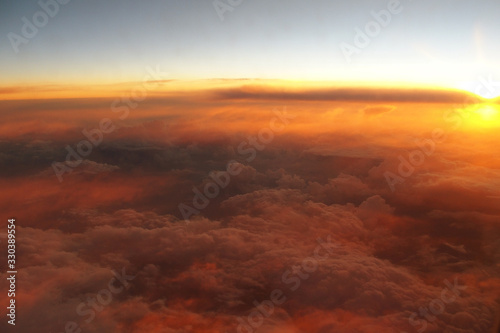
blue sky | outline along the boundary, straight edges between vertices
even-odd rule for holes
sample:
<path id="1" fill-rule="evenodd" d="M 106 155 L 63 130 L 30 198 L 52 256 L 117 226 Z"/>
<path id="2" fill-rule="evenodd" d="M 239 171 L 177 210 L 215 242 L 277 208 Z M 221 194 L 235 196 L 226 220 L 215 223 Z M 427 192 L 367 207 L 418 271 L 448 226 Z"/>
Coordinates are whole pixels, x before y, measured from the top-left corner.
<path id="1" fill-rule="evenodd" d="M 498 18 L 500 2 L 492 0 L 474 2 L 464 0 L 442 1 L 400 1 L 401 12 L 391 16 L 391 22 L 372 38 L 369 45 L 353 55 L 349 64 L 340 49 L 341 42 L 354 45 L 355 27 L 362 29 L 372 20 L 371 11 L 387 10 L 389 1 L 364 1 L 246 0 L 226 13 L 222 22 L 210 0 L 154 0 L 146 1 L 118 0 L 101 1 L 93 0 L 71 0 L 68 4 L 60 5 L 59 11 L 28 43 L 19 45 L 19 52 L 15 53 L 7 34 L 12 33 L 20 35 L 24 16 L 30 20 L 40 8 L 36 1 L 1 2 L 0 12 L 2 84 L 85 82 L 119 82 L 142 79 L 148 66 L 159 66 L 175 79 L 246 78 L 344 81 L 401 81 L 452 84 L 460 81 L 475 80 L 478 75 L 492 74 L 500 79 L 500 72 L 497 59 L 500 52 L 500 22 Z"/>

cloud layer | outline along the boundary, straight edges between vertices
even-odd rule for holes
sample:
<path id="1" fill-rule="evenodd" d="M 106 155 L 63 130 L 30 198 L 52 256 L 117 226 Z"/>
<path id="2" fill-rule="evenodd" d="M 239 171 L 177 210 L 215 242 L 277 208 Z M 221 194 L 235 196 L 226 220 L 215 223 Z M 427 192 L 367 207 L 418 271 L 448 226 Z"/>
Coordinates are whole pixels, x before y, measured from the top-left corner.
<path id="1" fill-rule="evenodd" d="M 460 118 L 450 111 L 464 109 L 464 104 L 445 94 L 438 103 L 420 95 L 375 93 L 384 100 L 359 98 L 365 91 L 350 94 L 349 102 L 338 93 L 313 94 L 293 99 L 275 92 L 256 95 L 242 88 L 237 91 L 204 92 L 147 98 L 123 120 L 111 108 L 112 100 L 94 99 L 76 106 L 73 100 L 1 101 L 0 164 L 0 209 L 16 219 L 19 264 L 17 332 L 65 332 L 66 327 L 79 327 L 84 332 L 177 332 L 245 332 L 244 326 L 256 332 L 462 332 L 494 332 L 499 313 L 500 271 L 499 191 L 500 161 L 494 154 L 498 140 L 497 124 L 475 122 L 474 117 Z M 117 129 L 103 135 L 102 141 L 59 181 L 51 164 L 56 161 L 67 165 L 68 146 L 77 151 L 78 143 L 88 139 L 81 131 L 97 128 L 101 119 L 110 118 Z M 178 204 L 194 207 L 193 198 L 214 182 L 211 173 L 225 171 L 229 161 L 239 170 L 209 203 L 185 222 Z M 271 299 L 274 290 L 281 290 L 286 301 L 275 305 L 269 318 L 254 305 Z M 276 112 L 294 116 L 274 123 L 283 126 L 264 141 Z M 320 249 L 321 258 L 315 256 L 315 250 L 329 238 L 334 246 Z M 436 128 L 445 134 L 435 141 Z M 388 172 L 396 176 L 391 188 Z M 2 293 L 0 300 L 4 305 L 9 299 Z"/>

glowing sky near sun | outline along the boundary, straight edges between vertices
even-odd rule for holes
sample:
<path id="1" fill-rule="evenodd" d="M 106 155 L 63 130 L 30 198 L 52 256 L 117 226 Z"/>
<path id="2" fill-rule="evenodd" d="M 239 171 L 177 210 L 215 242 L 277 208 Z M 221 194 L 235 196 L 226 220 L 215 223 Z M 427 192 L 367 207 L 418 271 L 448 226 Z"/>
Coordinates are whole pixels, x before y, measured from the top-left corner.
<path id="1" fill-rule="evenodd" d="M 21 34 L 24 16 L 30 19 L 40 8 L 36 1 L 2 3 L 0 13 L 0 29 L 3 38 L 0 44 L 1 72 L 0 85 L 123 82 L 142 79 L 147 66 L 160 66 L 174 79 L 241 78 L 312 80 L 360 82 L 407 82 L 460 88 L 470 90 L 479 77 L 491 75 L 500 78 L 500 67 L 495 60 L 500 52 L 498 15 L 500 3 L 494 0 L 476 2 L 461 0 L 435 2 L 400 0 L 398 15 L 392 15 L 390 23 L 348 62 L 339 47 L 342 42 L 353 44 L 356 26 L 363 30 L 366 24 L 373 20 L 372 11 L 378 12 L 387 9 L 389 1 L 333 1 L 321 0 L 309 2 L 294 0 L 283 1 L 245 0 L 233 10 L 225 13 L 222 22 L 211 1 L 148 1 L 145 7 L 143 2 L 127 0 L 97 1 L 72 0 L 67 4 L 61 5 L 57 14 L 27 43 L 19 46 L 19 52 L 15 53 L 8 37 L 9 33 Z"/>

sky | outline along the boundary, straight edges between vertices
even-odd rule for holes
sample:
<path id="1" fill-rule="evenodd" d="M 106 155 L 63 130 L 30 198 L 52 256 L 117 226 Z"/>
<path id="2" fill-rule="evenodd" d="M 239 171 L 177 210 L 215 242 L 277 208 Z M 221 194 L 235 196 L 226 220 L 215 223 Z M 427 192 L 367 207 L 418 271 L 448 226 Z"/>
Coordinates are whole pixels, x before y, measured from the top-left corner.
<path id="1" fill-rule="evenodd" d="M 36 1 L 1 2 L 0 15 L 2 74 L 0 84 L 4 86 L 23 84 L 81 84 L 114 83 L 140 80 L 144 75 L 146 66 L 160 66 L 172 79 L 187 80 L 222 78 L 249 78 L 344 82 L 374 82 L 415 83 L 468 89 L 468 82 L 476 82 L 479 76 L 500 77 L 500 69 L 495 60 L 500 50 L 497 37 L 500 33 L 500 24 L 497 18 L 500 3 L 494 0 L 474 2 L 462 0 L 444 1 L 400 1 L 396 14 L 391 14 L 390 22 L 371 38 L 368 46 L 361 48 L 347 60 L 341 49 L 342 42 L 353 45 L 357 27 L 364 31 L 366 23 L 374 20 L 371 11 L 387 10 L 391 1 L 262 1 L 243 1 L 222 14 L 222 21 L 212 2 L 199 0 L 173 1 L 86 1 L 72 0 L 59 7 L 59 11 L 27 42 L 13 47 L 9 37 L 10 32 L 22 36 L 23 16 L 32 22 L 33 15 L 41 9 Z"/>

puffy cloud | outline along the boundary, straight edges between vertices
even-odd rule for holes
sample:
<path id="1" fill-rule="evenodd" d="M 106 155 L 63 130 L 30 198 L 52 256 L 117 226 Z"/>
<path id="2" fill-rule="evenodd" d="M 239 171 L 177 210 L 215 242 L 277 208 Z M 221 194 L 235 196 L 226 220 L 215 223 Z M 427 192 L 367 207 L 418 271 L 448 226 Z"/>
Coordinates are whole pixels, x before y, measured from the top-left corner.
<path id="1" fill-rule="evenodd" d="M 74 145 L 83 139 L 81 130 L 110 115 L 105 102 L 94 100 L 80 107 L 94 110 L 86 116 L 64 117 L 45 124 L 39 132 L 26 114 L 5 133 L 1 144 L 0 209 L 17 219 L 19 274 L 18 332 L 48 331 L 63 332 L 68 321 L 91 332 L 233 332 L 255 312 L 255 303 L 270 300 L 273 290 L 280 289 L 287 301 L 274 307 L 272 315 L 263 319 L 256 332 L 413 332 L 426 325 L 425 332 L 492 332 L 499 314 L 499 252 L 498 161 L 493 155 L 497 140 L 495 130 L 449 132 L 448 140 L 434 145 L 432 152 L 407 176 L 391 191 L 384 175 L 389 170 L 397 175 L 402 156 L 409 161 L 411 154 L 443 120 L 434 115 L 437 105 L 404 103 L 365 103 L 376 98 L 365 91 L 367 98 L 359 102 L 339 102 L 339 93 L 329 98 L 325 92 L 300 97 L 287 111 L 297 116 L 269 144 L 255 147 L 255 159 L 238 151 L 238 145 L 258 136 L 275 115 L 272 111 L 284 97 L 273 91 L 214 91 L 222 98 L 215 107 L 209 93 L 196 98 L 191 94 L 153 98 L 110 133 L 61 184 L 51 169 L 51 161 L 64 159 L 66 145 Z M 215 196 L 186 223 L 178 208 L 181 202 L 193 206 L 193 197 L 214 181 L 212 173 L 224 171 L 230 160 L 239 171 Z M 73 104 L 66 100 L 43 104 L 43 112 L 60 113 Z M 462 288 L 452 301 L 442 302 L 444 289 L 449 301 L 455 279 Z M 249 98 L 260 92 L 264 95 L 243 106 L 235 104 L 232 98 Z M 330 237 L 334 248 L 320 248 L 321 258 L 315 258 L 315 250 Z M 1 107 L 31 108 L 29 102 L 9 102 Z M 132 280 L 121 283 L 115 278 L 123 268 Z M 110 291 L 113 299 L 104 306 L 97 299 L 107 295 Z M 445 94 L 434 98 L 441 100 L 457 97 Z M 87 304 L 96 298 L 95 308 Z M 8 302 L 4 293 L 0 300 Z"/>

